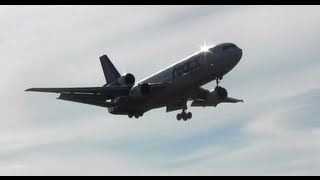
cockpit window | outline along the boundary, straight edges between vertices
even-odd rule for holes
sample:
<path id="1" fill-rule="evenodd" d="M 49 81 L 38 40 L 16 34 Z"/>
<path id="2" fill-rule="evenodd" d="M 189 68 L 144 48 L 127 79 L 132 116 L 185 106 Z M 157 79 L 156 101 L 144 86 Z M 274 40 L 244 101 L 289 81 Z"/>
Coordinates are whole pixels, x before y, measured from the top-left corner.
<path id="1" fill-rule="evenodd" d="M 237 47 L 233 44 L 229 44 L 231 45 L 227 45 L 223 47 L 222 48 L 223 52 L 224 51 L 228 49 L 234 48 Z"/>

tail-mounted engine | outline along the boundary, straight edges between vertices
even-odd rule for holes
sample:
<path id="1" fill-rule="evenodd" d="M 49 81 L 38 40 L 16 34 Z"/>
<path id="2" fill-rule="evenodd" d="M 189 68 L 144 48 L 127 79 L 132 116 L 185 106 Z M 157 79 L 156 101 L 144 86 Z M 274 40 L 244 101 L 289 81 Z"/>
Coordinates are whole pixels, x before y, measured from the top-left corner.
<path id="1" fill-rule="evenodd" d="M 135 78 L 133 74 L 129 73 L 126 74 L 120 77 L 116 80 L 113 82 L 107 85 L 133 85 L 135 82 Z"/>

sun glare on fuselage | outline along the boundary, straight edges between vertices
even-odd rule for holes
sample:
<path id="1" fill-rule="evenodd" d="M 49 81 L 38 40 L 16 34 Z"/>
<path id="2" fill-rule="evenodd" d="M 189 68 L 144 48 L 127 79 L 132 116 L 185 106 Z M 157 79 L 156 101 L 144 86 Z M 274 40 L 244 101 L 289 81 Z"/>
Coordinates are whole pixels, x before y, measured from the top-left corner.
<path id="1" fill-rule="evenodd" d="M 207 45 L 207 44 L 205 41 L 204 44 L 201 46 L 200 47 L 202 52 L 210 52 L 209 49 L 214 46 L 210 45 Z"/>
<path id="2" fill-rule="evenodd" d="M 208 52 L 209 50 L 209 46 L 205 45 L 203 46 L 201 46 L 201 51 Z"/>

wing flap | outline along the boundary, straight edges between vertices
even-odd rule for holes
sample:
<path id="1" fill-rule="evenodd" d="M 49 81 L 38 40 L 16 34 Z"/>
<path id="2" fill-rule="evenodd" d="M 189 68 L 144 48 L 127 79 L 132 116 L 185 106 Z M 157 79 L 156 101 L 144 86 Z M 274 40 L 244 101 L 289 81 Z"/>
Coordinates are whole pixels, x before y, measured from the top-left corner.
<path id="1" fill-rule="evenodd" d="M 61 93 L 59 97 L 57 99 L 69 101 L 86 104 L 98 106 L 105 107 L 113 107 L 117 105 L 115 103 L 107 102 L 100 97 L 96 95 L 80 94 L 71 94 Z"/>

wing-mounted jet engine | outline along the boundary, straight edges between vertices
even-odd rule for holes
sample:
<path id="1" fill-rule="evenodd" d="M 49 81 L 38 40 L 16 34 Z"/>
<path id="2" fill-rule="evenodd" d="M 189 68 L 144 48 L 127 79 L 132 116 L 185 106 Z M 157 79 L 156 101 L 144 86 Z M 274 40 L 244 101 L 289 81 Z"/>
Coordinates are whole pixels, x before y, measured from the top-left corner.
<path id="1" fill-rule="evenodd" d="M 204 99 L 196 99 L 192 102 L 191 106 L 201 106 L 203 107 L 208 106 L 212 106 L 216 107 L 219 104 L 224 102 L 225 103 L 230 103 L 243 102 L 243 100 L 228 97 L 228 93 L 226 89 L 220 86 L 216 86 L 214 90 L 209 91 L 206 95 Z"/>
<path id="2" fill-rule="evenodd" d="M 142 83 L 138 84 L 131 88 L 131 90 L 129 92 L 129 97 L 133 99 L 141 99 L 145 98 L 151 93 L 155 93 L 161 91 L 162 89 L 167 87 L 169 83 L 163 83 L 159 82 L 161 83 Z"/>

